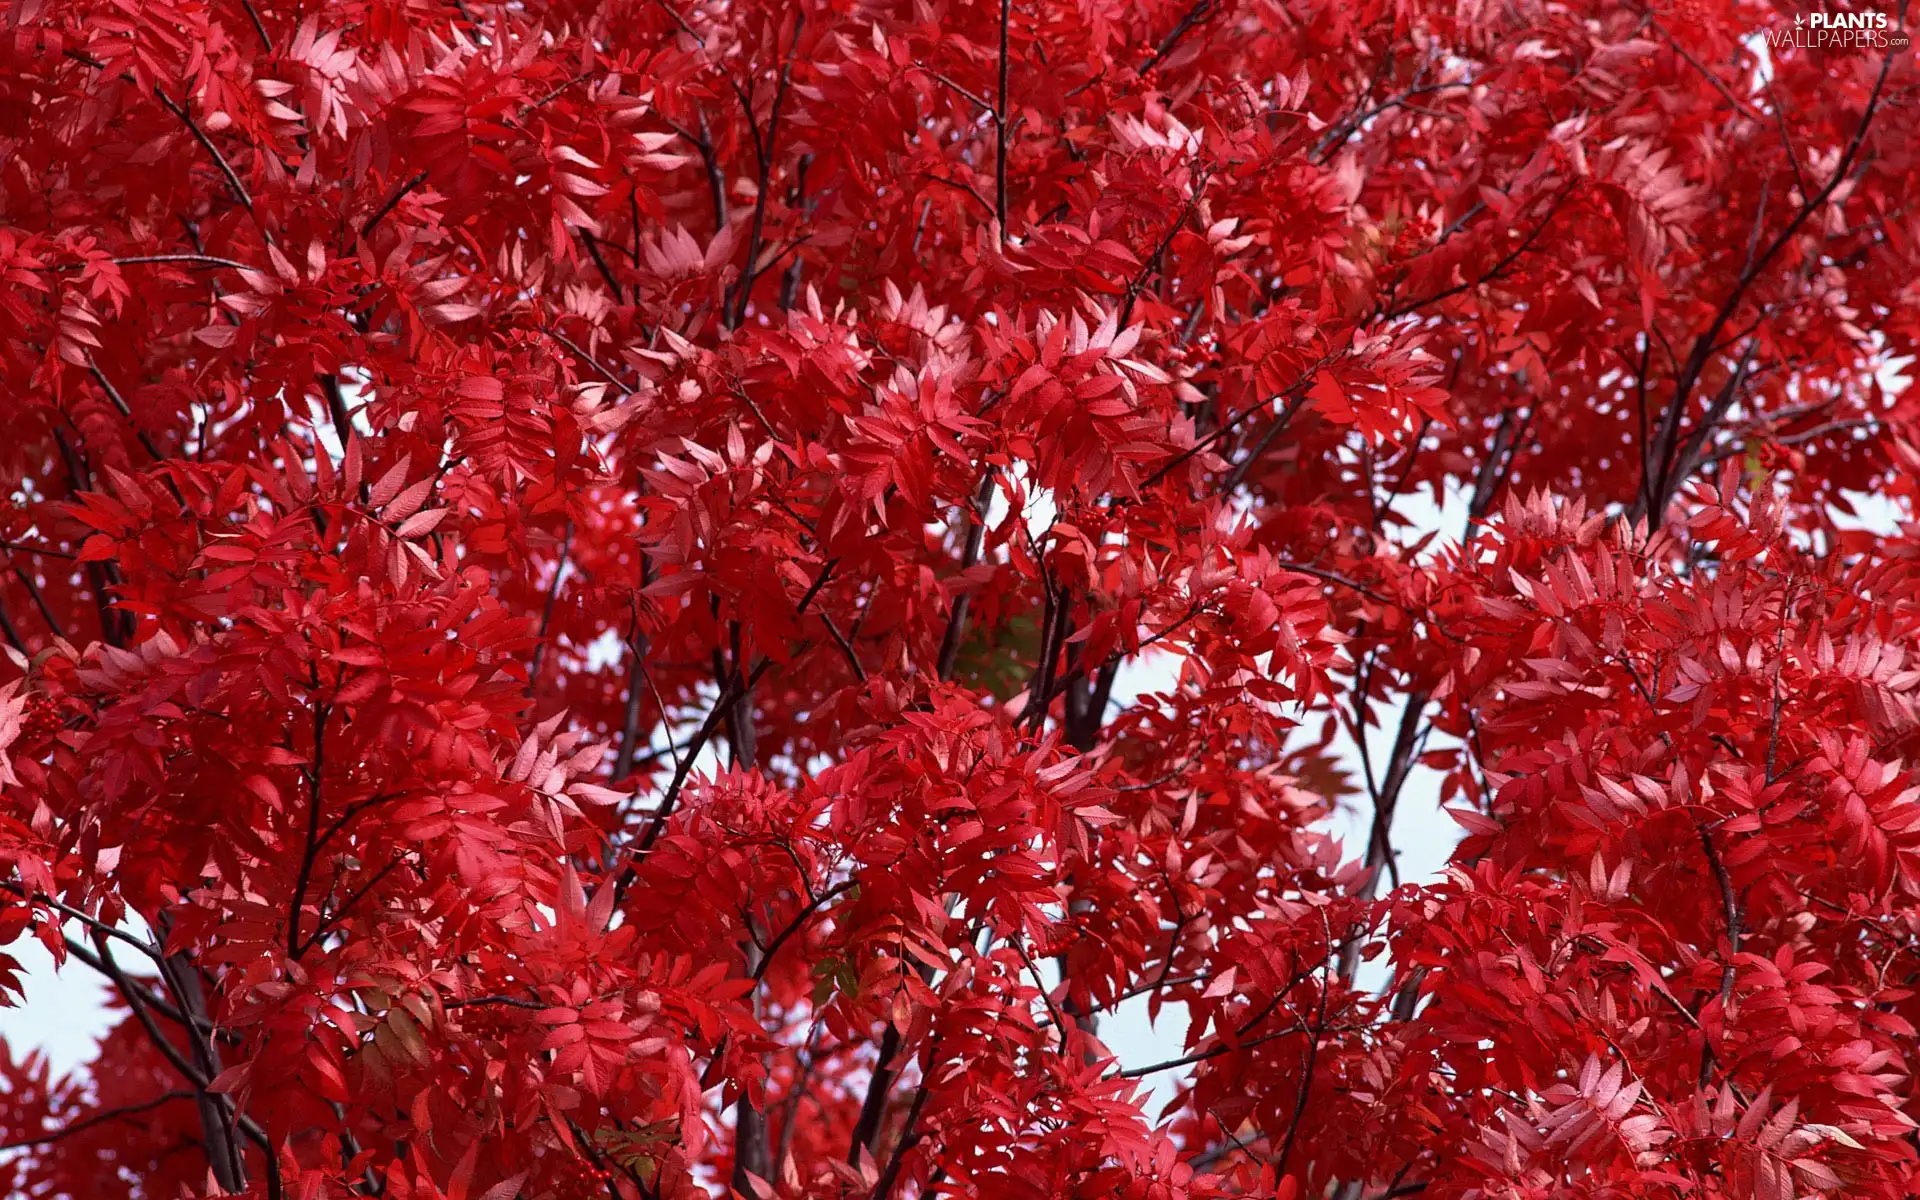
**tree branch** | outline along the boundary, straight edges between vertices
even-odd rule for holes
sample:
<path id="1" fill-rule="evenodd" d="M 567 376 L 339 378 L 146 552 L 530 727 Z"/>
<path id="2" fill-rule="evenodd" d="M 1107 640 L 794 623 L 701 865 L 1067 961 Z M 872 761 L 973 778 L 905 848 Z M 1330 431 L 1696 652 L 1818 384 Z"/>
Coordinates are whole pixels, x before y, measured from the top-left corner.
<path id="1" fill-rule="evenodd" d="M 331 713 L 328 705 L 316 704 L 313 711 L 312 728 L 314 743 L 313 761 L 308 775 L 309 793 L 309 815 L 304 848 L 287 917 L 287 945 L 289 957 L 298 961 L 305 949 L 300 937 L 301 914 L 304 908 L 306 895 L 321 847 L 322 778 L 325 767 L 325 750 L 326 728 Z"/>
<path id="2" fill-rule="evenodd" d="M 777 83 L 763 147 L 760 151 L 758 186 L 750 223 L 745 266 L 736 287 L 731 319 L 726 323 L 729 329 L 736 329 L 744 322 L 752 288 L 760 269 L 758 262 L 770 185 L 783 105 L 790 85 L 794 61 L 802 31 L 804 14 L 796 11 L 791 41 Z M 754 122 L 750 107 L 746 114 L 750 125 Z M 762 146 L 756 133 L 756 149 Z"/>
<path id="3" fill-rule="evenodd" d="M 363 239 L 370 237 L 384 219 L 394 210 L 404 197 L 426 180 L 429 172 L 422 170 L 409 178 L 362 224 L 359 236 Z"/>
<path id="4" fill-rule="evenodd" d="M 150 1111 L 174 1100 L 192 1098 L 193 1092 L 173 1089 L 144 1102 L 124 1105 L 94 1113 L 54 1132 L 40 1136 L 20 1139 L 0 1144 L 0 1152 L 16 1150 L 51 1144 L 92 1127 L 111 1121 L 119 1120 Z"/>
<path id="5" fill-rule="evenodd" d="M 1213 13 L 1213 0 L 1199 0 L 1183 16 L 1173 29 L 1158 44 L 1153 54 L 1137 70 L 1136 74 L 1143 77 L 1152 71 L 1172 53 L 1187 34 Z"/>
<path id="6" fill-rule="evenodd" d="M 1719 338 L 1753 283 L 1811 216 L 1818 211 L 1849 174 L 1875 116 L 1895 54 L 1883 55 L 1883 62 L 1861 120 L 1828 181 L 1817 194 L 1807 199 L 1788 223 L 1756 257 L 1750 253 L 1748 263 L 1706 329 L 1696 338 L 1687 360 L 1676 377 L 1674 396 L 1662 423 L 1659 441 L 1649 460 L 1657 467 L 1654 479 L 1644 485 L 1629 514 L 1630 521 L 1646 517 L 1658 518 L 1671 498 L 1673 482 L 1663 465 L 1672 461 L 1681 421 L 1694 387 L 1713 354 Z M 1902 21 L 1907 4 L 1901 3 Z"/>
<path id="7" fill-rule="evenodd" d="M 194 120 L 184 106 L 175 102 L 156 86 L 154 92 L 160 103 L 182 121 L 192 135 L 213 159 L 234 196 L 250 214 L 254 211 L 253 199 L 223 154 Z"/>
<path id="8" fill-rule="evenodd" d="M 1004 246 L 1007 236 L 1008 209 L 1007 188 L 1007 147 L 1009 130 L 1007 116 L 1009 69 L 1009 35 L 1011 0 L 1001 0 L 999 19 L 998 62 L 996 102 L 993 112 L 996 143 L 995 170 L 995 209 L 999 243 Z"/>

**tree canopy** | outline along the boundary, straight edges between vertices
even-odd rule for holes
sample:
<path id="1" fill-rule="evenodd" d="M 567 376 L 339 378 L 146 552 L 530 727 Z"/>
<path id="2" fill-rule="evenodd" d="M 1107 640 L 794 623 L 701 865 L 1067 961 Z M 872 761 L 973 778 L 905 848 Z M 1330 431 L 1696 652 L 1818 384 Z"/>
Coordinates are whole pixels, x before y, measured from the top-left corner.
<path id="1" fill-rule="evenodd" d="M 1920 956 L 1920 409 L 1902 372 L 1920 335 L 1920 80 L 1899 12 L 1814 15 L 1746 0 L 339 0 L 10 0 L 0 38 L 0 636 L 0 944 L 30 938 L 113 985 L 114 1024 L 87 1070 L 61 1076 L 19 1045 L 0 1055 L 0 1186 L 18 1197 L 787 1198 L 1880 1198 L 1920 1191 L 1913 1064 Z M 1439 880 L 1399 879 L 1395 815 L 1425 771 L 1463 837 Z M 1102 1020 L 1129 1001 L 1186 1021 L 1178 1055 L 1126 1062 L 1102 1041 Z M 1436 502 L 1465 512 L 1437 538 L 1407 515 Z M 1331 833 L 1340 805 L 1362 812 L 1362 843 Z M 0 952 L 0 996 L 32 986 Z"/>

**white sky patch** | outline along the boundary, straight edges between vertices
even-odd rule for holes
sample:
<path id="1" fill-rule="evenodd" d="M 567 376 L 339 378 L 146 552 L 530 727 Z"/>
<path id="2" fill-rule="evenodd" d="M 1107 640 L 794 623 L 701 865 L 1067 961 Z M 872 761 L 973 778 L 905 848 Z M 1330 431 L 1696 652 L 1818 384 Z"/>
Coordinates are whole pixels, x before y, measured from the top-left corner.
<path id="1" fill-rule="evenodd" d="M 98 1040 L 113 1023 L 107 1005 L 110 993 L 105 980 L 88 967 L 71 961 L 64 970 L 56 970 L 51 956 L 35 937 L 23 936 L 4 949 L 21 963 L 26 999 L 18 1008 L 0 1008 L 0 1034 L 17 1060 L 33 1049 L 45 1054 L 56 1077 L 82 1068 L 95 1054 Z M 69 933 L 80 933 L 79 925 L 69 925 Z"/>
<path id="2" fill-rule="evenodd" d="M 45 1054 L 55 1078 L 83 1068 L 96 1054 L 98 1040 L 115 1024 L 115 1014 L 109 1008 L 111 985 L 91 968 L 70 958 L 63 968 L 56 968 L 52 956 L 36 937 L 22 936 L 3 949 L 18 961 L 26 998 L 18 1008 L 0 1008 L 0 1034 L 17 1060 L 33 1050 Z M 151 941 L 151 933 L 138 918 L 131 917 L 119 927 L 133 937 Z M 64 925 L 65 934 L 84 945 L 91 939 L 85 925 L 71 920 Z M 116 958 L 135 952 L 122 945 Z"/>
<path id="3" fill-rule="evenodd" d="M 1402 884 L 1429 884 L 1438 880 L 1462 833 L 1458 825 L 1439 809 L 1440 772 L 1416 763 L 1403 786 L 1391 837 Z M 1165 1004 L 1157 1022 L 1150 1020 L 1147 996 L 1134 997 L 1101 1018 L 1096 1033 L 1125 1068 L 1138 1068 L 1179 1058 L 1186 1052 L 1187 1013 L 1184 1005 Z M 1456 489 L 1438 506 L 1425 491 L 1401 497 L 1396 508 L 1410 523 L 1402 536 L 1408 544 L 1436 529 L 1441 534 L 1426 548 L 1429 558 L 1458 543 L 1466 529 L 1467 497 Z M 1341 806 L 1330 819 L 1330 831 L 1342 840 L 1348 858 L 1364 856 L 1373 815 L 1361 781 L 1364 768 L 1355 743 L 1343 728 L 1332 746 L 1338 761 L 1362 792 L 1357 802 Z M 1113 697 L 1116 704 L 1129 704 L 1142 694 L 1173 690 L 1180 660 L 1175 654 L 1150 650 L 1125 665 L 1116 680 Z M 1377 708 L 1382 725 L 1368 729 L 1368 748 L 1378 780 L 1390 755 L 1401 712 L 1399 706 Z M 1192 1072 L 1191 1066 L 1157 1073 L 1141 1080 L 1150 1098 L 1146 1111 L 1151 1120 Z M 1390 971 L 1384 957 L 1361 962 L 1355 978 L 1358 986 L 1378 991 L 1388 984 Z M 1428 742 L 1428 750 L 1448 748 L 1456 743 L 1436 733 Z"/>

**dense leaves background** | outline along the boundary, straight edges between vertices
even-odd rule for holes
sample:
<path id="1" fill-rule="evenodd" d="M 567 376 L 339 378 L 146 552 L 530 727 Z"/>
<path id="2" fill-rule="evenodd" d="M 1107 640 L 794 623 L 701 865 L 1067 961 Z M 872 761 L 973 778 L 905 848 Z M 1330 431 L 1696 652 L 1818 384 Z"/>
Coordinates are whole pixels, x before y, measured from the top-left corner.
<path id="1" fill-rule="evenodd" d="M 1912 521 L 1920 414 L 1898 371 L 1920 330 L 1916 73 L 1898 12 L 1878 45 L 1773 46 L 1797 14 L 1754 2 L 1318 0 L 597 0 L 591 3 L 11 0 L 0 45 L 1 476 L 0 941 L 30 937 L 114 983 L 120 1016 L 88 1072 L 57 1079 L 35 1054 L 0 1060 L 0 1180 L 17 1196 L 637 1197 L 744 1196 L 1907 1197 L 1920 1185 L 1911 1066 L 1920 946 L 1920 791 L 1915 779 L 1920 528 L 1863 535 L 1850 499 L 1869 492 Z M 1420 764 L 1467 835 L 1441 882 L 1396 886 L 1394 810 Z M 1178 1060 L 1121 1064 L 1100 1041 L 1101 1015 L 1136 997 L 1189 1019 Z M 1464 537 L 1425 541 L 1403 515 L 1417 496 L 1465 503 Z M 1345 848 L 1326 832 L 1336 803 L 1362 805 L 1371 843 Z M 1334 747 L 1378 727 L 1389 750 L 1347 777 Z M 1115 687 L 1146 660 L 1172 665 L 1165 689 Z M 1164 1113 L 1145 1084 L 1188 1070 Z"/>

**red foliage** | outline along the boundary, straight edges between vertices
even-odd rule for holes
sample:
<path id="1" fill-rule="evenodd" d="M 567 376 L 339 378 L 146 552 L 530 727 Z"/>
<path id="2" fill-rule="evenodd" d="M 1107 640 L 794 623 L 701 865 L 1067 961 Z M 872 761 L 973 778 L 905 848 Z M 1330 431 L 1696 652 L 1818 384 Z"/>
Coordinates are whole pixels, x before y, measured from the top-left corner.
<path id="1" fill-rule="evenodd" d="M 1920 525 L 1861 533 L 1858 496 L 1914 518 L 1920 413 L 1896 371 L 1920 334 L 1919 77 L 1899 26 L 1824 45 L 1757 0 L 1708 3 L 720 0 L 11 0 L 0 38 L 1 551 L 0 944 L 29 936 L 115 986 L 117 1022 L 87 1072 L 55 1079 L 41 1057 L 0 1054 L 0 1184 L 15 1196 L 546 1198 L 762 1197 L 1905 1197 L 1920 1191 L 1912 1067 L 1920 958 Z M 1442 880 L 1400 886 L 1390 838 L 1418 774 L 1467 831 Z M 1125 1000 L 1187 1017 L 1185 1051 L 1159 1064 L 1116 1059 L 1100 1023 Z M 1357 795 L 1374 833 L 1355 855 L 1328 833 L 1334 807 Z M 1373 727 L 1384 735 L 1351 785 L 1336 748 Z M 1454 503 L 1441 541 L 1408 515 L 1422 494 Z M 1168 1109 L 1145 1086 L 1179 1070 Z"/>

